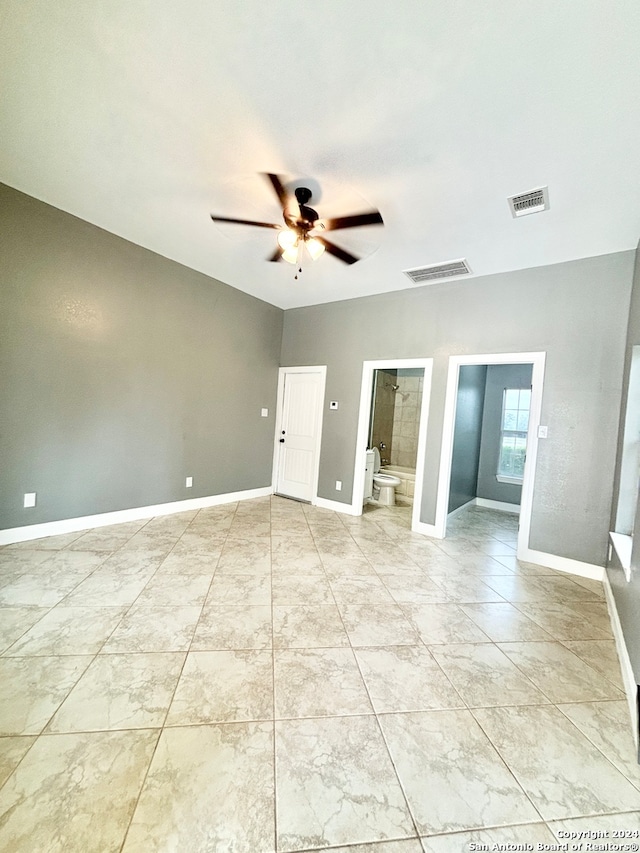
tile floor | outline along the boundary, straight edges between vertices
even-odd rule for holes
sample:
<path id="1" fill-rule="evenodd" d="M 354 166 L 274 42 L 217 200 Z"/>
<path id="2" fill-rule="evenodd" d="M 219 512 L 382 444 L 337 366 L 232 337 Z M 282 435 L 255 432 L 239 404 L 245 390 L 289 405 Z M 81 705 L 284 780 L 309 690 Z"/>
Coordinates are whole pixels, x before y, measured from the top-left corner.
<path id="1" fill-rule="evenodd" d="M 515 561 L 515 517 L 487 510 L 470 509 L 451 523 L 448 538 L 440 543 L 409 532 L 409 508 L 371 507 L 358 519 L 278 498 L 267 498 L 4 547 L 0 554 L 0 847 L 3 852 L 239 853 L 326 850 L 355 853 L 446 853 L 505 843 L 550 844 L 566 832 L 640 830 L 640 778 L 614 644 L 601 584 Z"/>

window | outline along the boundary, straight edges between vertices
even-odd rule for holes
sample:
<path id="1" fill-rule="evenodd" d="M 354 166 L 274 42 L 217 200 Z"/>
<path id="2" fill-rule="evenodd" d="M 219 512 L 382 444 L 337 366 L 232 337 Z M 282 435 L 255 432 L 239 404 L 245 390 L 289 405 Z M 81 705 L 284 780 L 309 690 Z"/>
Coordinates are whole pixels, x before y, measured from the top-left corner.
<path id="1" fill-rule="evenodd" d="M 523 479 L 531 396 L 531 389 L 508 389 L 504 390 L 501 425 L 500 448 L 497 473 L 497 479 L 502 482 L 521 484 Z"/>

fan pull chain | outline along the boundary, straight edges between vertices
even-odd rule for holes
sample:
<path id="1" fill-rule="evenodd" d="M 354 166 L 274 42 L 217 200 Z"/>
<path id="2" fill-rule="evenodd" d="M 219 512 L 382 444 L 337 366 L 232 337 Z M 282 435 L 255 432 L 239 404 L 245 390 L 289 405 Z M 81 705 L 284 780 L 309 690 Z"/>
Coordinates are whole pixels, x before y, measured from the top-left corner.
<path id="1" fill-rule="evenodd" d="M 298 273 L 301 274 L 302 272 L 302 267 L 300 266 L 298 270 L 298 271 L 294 277 L 294 280 L 298 280 Z"/>

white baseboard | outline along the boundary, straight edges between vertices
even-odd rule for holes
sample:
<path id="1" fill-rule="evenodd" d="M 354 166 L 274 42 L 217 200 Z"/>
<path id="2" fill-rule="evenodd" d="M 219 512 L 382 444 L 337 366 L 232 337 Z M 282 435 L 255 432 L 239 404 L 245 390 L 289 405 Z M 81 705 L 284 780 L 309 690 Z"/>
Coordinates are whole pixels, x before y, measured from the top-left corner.
<path id="1" fill-rule="evenodd" d="M 477 500 L 478 499 L 474 498 L 459 507 L 454 510 L 448 513 L 447 520 L 451 520 L 468 508 L 476 504 Z"/>
<path id="2" fill-rule="evenodd" d="M 604 567 L 599 566 L 547 553 L 526 548 L 517 554 L 517 559 L 560 571 L 595 580 L 602 581 L 605 575 L 605 571 Z"/>
<path id="3" fill-rule="evenodd" d="M 475 505 L 482 507 L 489 508 L 501 511 L 518 515 L 520 514 L 520 505 L 511 503 L 476 497 L 475 500 Z"/>
<path id="4" fill-rule="evenodd" d="M 159 516 L 194 510 L 271 495 L 273 491 L 272 486 L 256 489 L 223 494 L 111 512 L 8 529 L 0 530 L 0 546 L 15 543 L 131 521 L 135 521 Z"/>
<path id="5" fill-rule="evenodd" d="M 349 515 L 356 516 L 361 514 L 361 511 L 359 512 L 354 508 L 352 504 L 349 504 L 318 497 L 311 503 L 319 508 L 326 509 Z"/>
<path id="6" fill-rule="evenodd" d="M 633 733 L 637 749 L 638 747 L 638 730 L 639 722 L 638 718 L 637 693 L 638 688 L 625 641 L 615 601 L 608 577 L 605 572 L 604 581 L 604 589 L 617 651 L 621 666 L 623 683 L 629 706 Z"/>

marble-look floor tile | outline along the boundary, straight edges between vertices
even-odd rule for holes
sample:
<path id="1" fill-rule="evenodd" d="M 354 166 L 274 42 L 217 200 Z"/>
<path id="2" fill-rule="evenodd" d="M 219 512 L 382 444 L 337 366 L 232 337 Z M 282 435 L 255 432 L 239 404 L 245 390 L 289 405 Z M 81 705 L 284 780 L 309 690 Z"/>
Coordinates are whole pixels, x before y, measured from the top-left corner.
<path id="1" fill-rule="evenodd" d="M 284 852 L 318 847 L 361 843 L 413 836 L 415 832 L 404 797 L 375 718 L 371 716 L 276 721 L 276 787 L 278 850 Z"/>
<path id="2" fill-rule="evenodd" d="M 314 848 L 313 850 L 301 851 L 299 853 L 423 853 L 423 848 L 419 840 L 417 839 L 410 839 L 391 841 L 386 841 L 369 844 L 362 844 L 350 845 L 347 847 L 330 847 Z"/>
<path id="3" fill-rule="evenodd" d="M 601 641 L 565 641 L 564 645 L 589 665 L 599 672 L 620 689 L 624 690 L 620 664 L 614 640 L 603 640 Z"/>
<path id="4" fill-rule="evenodd" d="M 421 604 L 403 603 L 402 607 L 407 617 L 418 633 L 423 642 L 428 645 L 439 644 L 486 642 L 488 638 L 457 604 Z"/>
<path id="5" fill-rule="evenodd" d="M 581 733 L 557 708 L 549 706 L 478 709 L 474 711 L 475 716 L 545 820 L 640 809 L 640 793 Z"/>
<path id="6" fill-rule="evenodd" d="M 17 853 L 44 851 L 48 853 L 70 853 L 75 850 L 84 853 L 113 853 L 119 851 L 158 737 L 157 731 L 89 733 L 43 736 L 38 739 L 0 792 L 0 849 Z"/>
<path id="7" fill-rule="evenodd" d="M 452 577 L 438 576 L 431 574 L 431 580 L 446 593 L 450 601 L 461 603 L 500 602 L 504 599 L 494 590 L 479 578 L 475 577 Z"/>
<path id="8" fill-rule="evenodd" d="M 394 600 L 399 603 L 431 604 L 436 603 L 449 603 L 451 600 L 448 594 L 429 577 L 425 575 L 413 576 L 381 573 L 380 577 Z"/>
<path id="9" fill-rule="evenodd" d="M 83 569 L 88 573 L 99 567 L 107 559 L 108 554 L 103 552 L 85 551 L 74 551 L 67 550 L 54 553 L 47 561 L 39 564 L 39 569 L 45 572 L 49 576 L 76 571 L 80 574 Z"/>
<path id="10" fill-rule="evenodd" d="M 110 572 L 117 574 L 137 574 L 141 572 L 145 572 L 151 569 L 157 569 L 163 561 L 164 557 L 152 551 L 136 550 L 123 550 L 121 549 L 107 558 L 100 566 L 101 571 Z"/>
<path id="11" fill-rule="evenodd" d="M 262 605 L 271 605 L 271 575 L 252 575 L 216 574 L 212 581 L 206 601 L 206 605 L 227 604 Z"/>
<path id="12" fill-rule="evenodd" d="M 547 602 L 543 604 L 520 603 L 518 607 L 526 616 L 546 630 L 556 640 L 590 640 L 607 639 L 611 637 L 611 629 L 609 624 L 604 628 L 599 626 L 592 620 L 587 620 L 575 610 L 563 603 Z"/>
<path id="13" fill-rule="evenodd" d="M 260 575 L 270 573 L 271 567 L 270 542 L 261 540 L 238 539 L 234 540 L 228 539 L 224 547 L 218 563 L 218 573 L 231 574 L 243 574 L 247 575 L 254 574 Z"/>
<path id="14" fill-rule="evenodd" d="M 15 641 L 19 639 L 45 615 L 49 612 L 49 608 L 31 607 L 4 607 L 0 609 L 0 654 L 12 645 Z"/>
<path id="15" fill-rule="evenodd" d="M 424 835 L 520 822 L 535 822 L 540 819 L 538 814 L 470 712 L 465 710 L 446 710 L 417 712 L 405 714 L 381 715 L 380 722 L 395 766 L 420 833 Z"/>
<path id="16" fill-rule="evenodd" d="M 0 588 L 0 607 L 30 606 L 43 607 L 51 607 L 57 604 L 83 580 L 91 573 L 91 569 L 87 569 L 68 573 L 65 576 L 27 573 L 21 575 L 11 582 Z"/>
<path id="17" fill-rule="evenodd" d="M 273 638 L 274 648 L 313 648 L 346 646 L 350 644 L 337 606 L 329 604 L 319 606 L 293 605 L 273 606 Z"/>
<path id="18" fill-rule="evenodd" d="M 356 648 L 355 653 L 374 708 L 377 713 L 465 707 L 464 702 L 449 680 L 435 661 L 428 649 L 421 646 L 397 646 L 386 648 Z"/>
<path id="19" fill-rule="evenodd" d="M 76 606 L 103 607 L 107 601 L 110 605 L 131 605 L 141 593 L 156 571 L 153 567 L 134 573 L 119 573 L 112 570 L 106 570 L 99 568 L 77 586 L 63 601 L 63 606 Z"/>
<path id="20" fill-rule="evenodd" d="M 91 661 L 91 656 L 67 656 L 65 657 L 5 658 L 0 659 L 0 682 L 3 686 L 0 696 L 0 735 L 37 734 L 41 732 Z"/>
<path id="21" fill-rule="evenodd" d="M 326 578 L 317 576 L 293 575 L 275 575 L 272 580 L 272 597 L 274 605 L 301 604 L 313 605 L 332 604 L 334 600 L 332 590 Z"/>
<path id="22" fill-rule="evenodd" d="M 47 727 L 47 732 L 65 732 L 122 729 L 154 728 L 162 726 L 178 680 L 186 653 L 148 653 L 144 654 L 132 654 L 98 655 L 90 665 L 69 694 Z"/>
<path id="23" fill-rule="evenodd" d="M 572 600 L 562 603 L 582 619 L 589 622 L 605 635 L 607 639 L 613 639 L 611 620 L 606 602 L 598 600 L 584 601 L 577 601 Z"/>
<path id="24" fill-rule="evenodd" d="M 169 726 L 198 724 L 203 723 L 273 719 L 273 676 L 272 655 L 270 651 L 229 650 L 208 652 L 191 652 L 186 659 L 165 724 Z"/>
<path id="25" fill-rule="evenodd" d="M 360 604 L 365 605 L 394 605 L 394 600 L 383 580 L 373 575 L 358 575 L 344 576 L 330 580 L 332 592 L 338 605 Z"/>
<path id="26" fill-rule="evenodd" d="M 110 528 L 101 528 L 89 531 L 81 536 L 69 546 L 69 550 L 87 550 L 113 552 L 117 550 L 125 544 L 135 534 L 123 531 L 116 533 Z"/>
<path id="27" fill-rule="evenodd" d="M 12 550 L 10 547 L 0 550 L 0 578 L 6 574 L 16 570 L 23 571 L 35 570 L 36 567 L 51 557 L 51 553 L 43 550 Z"/>
<path id="28" fill-rule="evenodd" d="M 477 707 L 504 705 L 543 704 L 550 702 L 500 649 L 492 644 L 456 644 L 433 646 L 431 650 L 434 657 L 468 706 Z"/>
<path id="29" fill-rule="evenodd" d="M 182 534 L 176 543 L 169 556 L 173 555 L 183 557 L 195 555 L 199 554 L 208 558 L 210 562 L 214 563 L 214 568 L 221 554 L 226 538 L 226 532 L 222 534 L 218 533 L 212 533 L 208 531 L 189 529 Z"/>
<path id="30" fill-rule="evenodd" d="M 180 538 L 179 534 L 168 534 L 145 532 L 144 528 L 137 533 L 122 546 L 120 550 L 135 551 L 141 551 L 154 556 L 164 558 L 174 547 Z"/>
<path id="31" fill-rule="evenodd" d="M 530 680 L 553 702 L 562 702 L 623 699 L 623 693 L 559 642 L 523 642 L 521 643 L 500 643 L 499 647 Z"/>
<path id="32" fill-rule="evenodd" d="M 554 836 L 544 823 L 534 823 L 528 824 L 469 831 L 421 838 L 425 853 L 467 853 L 474 850 L 480 851 L 517 850 L 540 850 L 551 849 L 541 845 L 554 845 L 556 840 Z M 512 845 L 534 845 L 529 848 Z M 500 845 L 510 845 L 504 847 Z"/>
<path id="33" fill-rule="evenodd" d="M 170 606 L 175 605 L 190 606 L 203 605 L 208 593 L 212 579 L 212 574 L 174 575 L 170 573 L 160 575 L 156 574 L 147 584 L 136 600 L 136 604 L 142 606 Z"/>
<path id="34" fill-rule="evenodd" d="M 271 608 L 267 605 L 207 605 L 203 609 L 191 646 L 192 650 L 264 649 L 272 646 L 272 627 Z"/>
<path id="35" fill-rule="evenodd" d="M 217 549 L 214 549 L 205 553 L 194 552 L 190 551 L 186 553 L 178 552 L 174 549 L 161 563 L 158 568 L 158 574 L 201 575 L 211 575 L 215 570 L 218 562 Z"/>
<path id="36" fill-rule="evenodd" d="M 11 736 L 7 737 L 0 737 L 0 789 L 6 781 L 16 768 L 36 740 L 36 736 Z"/>
<path id="37" fill-rule="evenodd" d="M 415 629 L 397 604 L 349 604 L 339 605 L 339 609 L 352 646 L 372 646 L 415 645 L 420 641 Z"/>
<path id="38" fill-rule="evenodd" d="M 520 609 L 513 605 L 506 603 L 489 603 L 467 604 L 461 605 L 462 610 L 493 642 L 526 641 L 550 641 L 554 638 L 545 631 L 536 623 L 526 616 Z"/>
<path id="39" fill-rule="evenodd" d="M 201 611 L 200 606 L 145 606 L 135 605 L 123 618 L 101 651 L 110 653 L 182 651 L 188 650 L 196 628 Z"/>
<path id="40" fill-rule="evenodd" d="M 227 851 L 235 853 L 275 853 L 274 826 L 273 745 L 272 724 L 235 723 L 163 730 L 123 848 L 123 853 L 148 853 L 152 851 Z"/>
<path id="41" fill-rule="evenodd" d="M 632 731 L 632 724 L 628 703 L 624 700 L 617 702 L 599 702 L 571 704 L 559 704 L 558 708 L 609 760 L 616 768 L 640 790 L 640 766 L 637 759 L 637 750 Z"/>
<path id="42" fill-rule="evenodd" d="M 362 576 L 377 576 L 373 568 L 369 562 L 364 556 L 344 558 L 332 555 L 326 556 L 322 556 L 322 563 L 327 577 L 331 580 L 339 579 L 343 577 Z"/>
<path id="43" fill-rule="evenodd" d="M 83 655 L 96 654 L 117 626 L 126 611 L 124 607 L 69 607 L 61 604 L 51 610 L 5 652 L 5 657 L 44 655 Z"/>
<path id="44" fill-rule="evenodd" d="M 277 650 L 274 656 L 275 718 L 291 718 L 365 714 L 374 713 L 352 650 L 347 648 Z"/>

